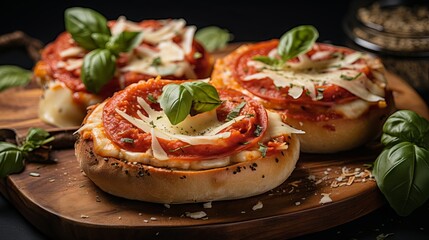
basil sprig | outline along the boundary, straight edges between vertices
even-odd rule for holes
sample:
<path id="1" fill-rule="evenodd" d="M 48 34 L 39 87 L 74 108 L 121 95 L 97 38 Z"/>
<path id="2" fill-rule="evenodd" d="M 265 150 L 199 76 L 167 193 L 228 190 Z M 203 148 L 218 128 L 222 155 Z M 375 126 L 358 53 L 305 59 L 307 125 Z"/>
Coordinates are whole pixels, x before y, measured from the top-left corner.
<path id="1" fill-rule="evenodd" d="M 50 134 L 44 130 L 40 128 L 30 128 L 24 141 L 20 146 L 7 142 L 0 142 L 0 178 L 3 178 L 10 174 L 21 172 L 25 165 L 25 160 L 29 155 L 33 151 L 50 142 L 54 140 L 54 137 L 50 137 Z"/>
<path id="2" fill-rule="evenodd" d="M 7 89 L 12 87 L 23 86 L 27 85 L 30 81 L 31 80 L 32 72 L 29 70 L 24 69 L 20 67 L 11 65 L 2 65 L 4 66 L 0 66 L 0 92 Z"/>
<path id="3" fill-rule="evenodd" d="M 81 78 L 85 85 L 87 89 L 95 93 L 99 92 L 104 85 L 111 80 L 114 75 L 116 66 L 116 56 L 112 52 L 107 49 L 96 49 L 85 55 L 83 63 L 81 70 Z"/>
<path id="4" fill-rule="evenodd" d="M 187 82 L 180 84 L 169 84 L 163 87 L 163 92 L 158 101 L 161 107 L 167 116 L 171 124 L 175 125 L 183 121 L 189 114 L 194 115 L 212 110 L 221 104 L 222 102 L 219 97 L 217 90 L 211 85 L 204 82 L 196 81 L 194 82 Z"/>
<path id="5" fill-rule="evenodd" d="M 84 62 L 81 71 L 81 78 L 87 90 L 96 93 L 100 91 L 102 87 L 112 79 L 116 70 L 116 60 L 120 52 L 128 52 L 141 43 L 143 35 L 142 32 L 123 32 L 113 37 L 107 25 L 107 19 L 99 13 L 91 9 L 85 8 L 75 7 L 65 10 L 65 26 L 67 31 L 78 44 L 80 46 L 90 51 L 84 58 Z"/>
<path id="6" fill-rule="evenodd" d="M 406 216 L 425 203 L 429 198 L 429 121 L 412 111 L 406 110 L 400 110 L 391 115 L 386 121 L 383 127 L 383 133 L 381 141 L 385 147 L 374 163 L 373 173 L 379 188 L 391 206 L 399 216 Z"/>
<path id="7" fill-rule="evenodd" d="M 254 57 L 253 60 L 260 61 L 268 65 L 275 66 L 282 66 L 287 61 L 297 56 L 305 53 L 309 51 L 312 47 L 316 41 L 319 36 L 319 34 L 316 28 L 310 25 L 303 25 L 294 28 L 286 32 L 280 39 L 277 49 L 278 54 L 281 58 L 274 58 L 266 56 L 261 56 L 259 55 Z"/>
<path id="8" fill-rule="evenodd" d="M 224 48 L 227 44 L 227 43 L 233 39 L 233 36 L 228 30 L 220 28 L 216 26 L 207 26 L 209 27 L 202 28 L 198 30 L 195 34 L 195 39 L 202 44 L 207 51 L 211 52 Z"/>

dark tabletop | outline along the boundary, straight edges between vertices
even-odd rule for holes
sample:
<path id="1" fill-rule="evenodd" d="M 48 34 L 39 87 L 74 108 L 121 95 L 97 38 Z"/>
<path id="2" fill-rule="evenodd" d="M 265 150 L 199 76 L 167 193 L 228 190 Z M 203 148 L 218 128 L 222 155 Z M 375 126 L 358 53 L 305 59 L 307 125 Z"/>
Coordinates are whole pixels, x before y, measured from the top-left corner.
<path id="1" fill-rule="evenodd" d="M 125 0 L 115 1 L 99 1 L 68 1 L 52 4 L 32 2 L 11 1 L 5 6 L 5 0 L 0 3 L 2 11 L 0 15 L 0 35 L 20 30 L 46 44 L 54 40 L 56 36 L 64 30 L 63 12 L 66 8 L 75 6 L 88 7 L 98 11 L 109 19 L 115 19 L 122 15 L 133 21 L 147 19 L 184 18 L 189 25 L 195 25 L 199 28 L 212 25 L 218 26 L 229 30 L 234 36 L 233 42 L 261 41 L 279 37 L 288 30 L 298 25 L 310 24 L 315 26 L 320 34 L 318 41 L 342 45 L 347 45 L 351 43 L 343 31 L 343 22 L 349 12 L 350 1 L 339 0 L 317 1 L 304 0 L 296 1 L 285 1 L 281 6 L 274 2 L 264 2 L 256 0 L 257 4 L 243 3 L 232 3 L 232 1 L 200 1 L 192 4 L 181 1 L 170 2 L 154 0 L 150 1 L 129 1 Z M 429 214 L 429 202 L 409 216 L 400 218 L 386 203 L 382 208 L 353 221 L 324 231 L 296 238 L 296 240 L 319 239 L 412 239 L 420 240 L 429 239 L 429 222 L 427 218 Z M 38 229 L 34 228 L 4 196 L 0 195 L 0 240 L 47 239 Z M 28 56 L 23 48 L 14 48 L 0 49 L 0 65 L 16 65 L 29 69 L 34 66 L 34 62 Z M 415 88 L 427 102 L 429 93 L 419 88 Z M 411 79 L 405 79 L 412 85 Z"/>

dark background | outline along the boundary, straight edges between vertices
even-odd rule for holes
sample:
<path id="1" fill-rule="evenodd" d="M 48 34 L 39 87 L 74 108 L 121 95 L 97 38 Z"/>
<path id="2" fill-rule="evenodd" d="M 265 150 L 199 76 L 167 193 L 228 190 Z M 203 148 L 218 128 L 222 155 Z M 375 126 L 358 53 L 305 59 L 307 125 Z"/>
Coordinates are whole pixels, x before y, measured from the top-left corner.
<path id="1" fill-rule="evenodd" d="M 279 37 L 288 30 L 298 25 L 311 24 L 318 29 L 320 35 L 318 42 L 328 42 L 339 45 L 347 45 L 349 41 L 343 30 L 343 21 L 349 12 L 349 8 L 352 1 L 342 0 L 308 0 L 284 1 L 280 4 L 273 1 L 254 0 L 255 4 L 246 2 L 240 3 L 229 1 L 202 1 L 192 4 L 186 1 L 170 1 L 148 0 L 130 1 L 126 0 L 106 1 L 55 1 L 51 3 L 31 1 L 25 2 L 12 0 L 0 2 L 0 35 L 20 30 L 32 37 L 40 40 L 45 44 L 55 40 L 56 36 L 65 30 L 63 15 L 66 8 L 79 6 L 91 8 L 101 13 L 109 20 L 113 20 L 122 15 L 133 21 L 148 19 L 183 18 L 190 25 L 194 25 L 200 28 L 213 25 L 227 29 L 234 35 L 233 42 L 261 41 Z M 390 234 L 387 240 L 404 239 L 429 239 L 429 225 L 426 220 L 429 213 L 429 206 L 427 204 L 408 217 L 400 217 L 387 205 L 376 211 L 352 222 L 321 232 L 297 238 L 301 240 L 318 239 L 375 239 L 382 234 Z M 4 240 L 15 239 L 44 239 L 43 235 L 29 224 L 10 203 L 0 196 L 0 239 Z M 16 48 L 0 49 L 0 65 L 11 64 L 30 69 L 34 66 L 34 62 L 28 57 L 24 49 Z"/>
<path id="2" fill-rule="evenodd" d="M 314 25 L 319 31 L 319 41 L 327 41 L 342 45 L 344 41 L 344 35 L 342 29 L 342 21 L 347 11 L 349 1 L 343 0 L 312 1 L 306 0 L 292 1 L 292 3 L 279 5 L 273 1 L 266 5 L 263 0 L 256 0 L 254 4 L 246 2 L 240 3 L 222 0 L 216 1 L 197 1 L 197 3 L 189 3 L 189 1 L 169 1 L 149 0 L 131 1 L 127 0 L 103 1 L 87 0 L 89 1 L 54 1 L 55 3 L 49 4 L 44 1 L 33 1 L 26 3 L 9 1 L 0 3 L 1 8 L 0 20 L 2 24 L 0 28 L 0 35 L 20 30 L 46 44 L 54 40 L 58 34 L 65 30 L 64 23 L 64 9 L 77 6 L 91 8 L 101 13 L 109 20 L 113 20 L 122 15 L 133 21 L 139 21 L 146 19 L 184 18 L 189 25 L 194 25 L 200 28 L 213 25 L 229 30 L 234 36 L 233 42 L 259 41 L 277 38 L 293 27 L 306 24 Z M 32 61 L 19 62 L 13 57 L 9 58 L 1 57 L 0 64 L 16 64 L 30 69 L 33 65 Z M 8 53 L 3 51 L 3 56 Z"/>

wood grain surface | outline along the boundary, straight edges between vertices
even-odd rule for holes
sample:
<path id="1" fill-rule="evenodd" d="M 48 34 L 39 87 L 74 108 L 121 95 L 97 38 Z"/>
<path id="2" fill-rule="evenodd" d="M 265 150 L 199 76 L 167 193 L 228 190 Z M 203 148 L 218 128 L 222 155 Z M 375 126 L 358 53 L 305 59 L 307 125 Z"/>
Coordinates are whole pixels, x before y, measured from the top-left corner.
<path id="1" fill-rule="evenodd" d="M 73 149 L 53 151 L 56 163 L 46 164 L 29 163 L 22 173 L 11 175 L 1 181 L 0 192 L 35 226 L 52 239 L 191 239 L 202 236 L 206 239 L 286 239 L 320 231 L 354 220 L 382 206 L 385 202 L 369 172 L 365 171 L 368 164 L 372 163 L 381 150 L 381 145 L 370 142 L 367 146 L 343 153 L 319 155 L 315 154 L 302 154 L 294 171 L 289 179 L 280 186 L 264 194 L 244 199 L 213 202 L 209 204 L 194 204 L 166 205 L 127 200 L 104 193 L 91 182 L 80 170 Z M 20 135 L 25 134 L 29 127 L 41 127 L 49 130 L 54 128 L 40 121 L 37 116 L 37 104 L 42 91 L 33 85 L 23 88 L 10 89 L 0 93 L 0 128 L 15 128 Z M 395 91 L 395 100 L 399 109 L 410 109 L 429 119 L 429 112 L 427 106 L 410 86 L 395 76 L 389 75 L 389 82 Z M 204 212 L 208 215 L 201 219 L 192 219 L 188 213 Z M 323 196 L 328 196 L 333 202 L 321 203 Z M 31 173 L 39 173 L 39 177 L 33 177 Z"/>

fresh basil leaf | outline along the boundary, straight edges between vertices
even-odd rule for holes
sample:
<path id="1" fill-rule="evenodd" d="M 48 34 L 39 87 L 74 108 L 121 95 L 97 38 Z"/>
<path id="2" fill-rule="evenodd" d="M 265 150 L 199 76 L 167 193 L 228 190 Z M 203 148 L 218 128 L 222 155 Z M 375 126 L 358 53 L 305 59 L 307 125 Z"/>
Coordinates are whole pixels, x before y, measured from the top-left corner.
<path id="1" fill-rule="evenodd" d="M 227 121 L 231 121 L 233 119 L 238 116 L 241 110 L 246 104 L 248 102 L 244 101 L 242 102 L 238 105 L 233 108 L 230 113 L 229 112 L 226 118 Z"/>
<path id="2" fill-rule="evenodd" d="M 140 44 L 143 39 L 143 32 L 132 32 L 124 31 L 117 35 L 112 36 L 106 45 L 106 48 L 112 51 L 116 54 L 118 54 L 121 52 L 128 52 L 130 51 Z"/>
<path id="3" fill-rule="evenodd" d="M 0 142 L 0 178 L 3 178 L 10 174 L 21 172 L 24 167 L 24 161 L 23 154 L 20 149 L 16 146 L 12 144 L 5 142 Z"/>
<path id="4" fill-rule="evenodd" d="M 295 57 L 301 54 L 303 54 L 310 50 L 315 42 L 319 35 L 317 29 L 310 25 L 303 25 L 294 28 L 285 33 L 280 39 L 278 47 L 278 53 L 282 58 L 283 61 L 286 61 Z"/>
<path id="5" fill-rule="evenodd" d="M 224 29 L 214 26 L 207 26 L 209 27 L 202 28 L 198 30 L 195 34 L 195 39 L 202 44 L 207 51 L 212 52 L 216 50 L 224 48 L 227 44 L 227 43 L 233 39 L 233 36 L 228 30 Z"/>
<path id="6" fill-rule="evenodd" d="M 32 72 L 30 71 L 17 66 L 7 65 L 2 65 L 4 66 L 0 66 L 0 92 L 4 90 L 12 87 L 23 86 L 27 85 L 30 81 L 31 80 Z"/>
<path id="7" fill-rule="evenodd" d="M 88 50 L 92 50 L 98 48 L 99 46 L 92 36 L 92 34 L 97 33 L 106 35 L 111 36 L 110 30 L 107 26 L 107 22 L 106 18 L 99 13 L 89 8 L 74 7 L 65 10 L 65 26 L 66 30 L 70 33 L 73 39 L 82 47 Z"/>
<path id="8" fill-rule="evenodd" d="M 95 33 L 91 34 L 91 37 L 94 41 L 97 46 L 97 48 L 106 48 L 106 44 L 110 39 L 111 36 L 106 34 L 98 33 Z"/>
<path id="9" fill-rule="evenodd" d="M 192 95 L 187 89 L 187 88 L 182 85 L 174 84 L 169 84 L 163 87 L 163 92 L 158 100 L 161 107 L 167 116 L 171 124 L 175 125 L 179 123 L 185 119 L 189 114 L 191 109 L 192 103 Z"/>
<path id="10" fill-rule="evenodd" d="M 273 65 L 277 65 L 281 64 L 281 61 L 279 59 L 273 58 L 266 56 L 258 56 L 260 55 L 253 57 L 252 59 L 256 61 L 259 61 L 265 64 L 273 66 Z"/>
<path id="11" fill-rule="evenodd" d="M 85 55 L 83 63 L 81 70 L 81 78 L 87 90 L 96 93 L 100 91 L 103 86 L 113 78 L 116 68 L 116 57 L 112 54 L 110 50 L 104 49 L 95 49 Z"/>
<path id="12" fill-rule="evenodd" d="M 386 121 L 383 127 L 383 134 L 381 140 L 384 145 L 388 147 L 392 146 L 401 142 L 410 142 L 424 148 L 429 149 L 429 122 L 425 119 L 414 112 L 409 110 L 401 110 L 392 114 Z"/>
<path id="13" fill-rule="evenodd" d="M 192 95 L 192 109 L 196 114 L 209 111 L 219 106 L 222 102 L 219 97 L 218 93 L 215 87 L 205 82 L 199 81 L 193 82 L 186 82 L 182 84 Z"/>
<path id="14" fill-rule="evenodd" d="M 26 139 L 23 144 L 21 148 L 23 151 L 28 152 L 32 151 L 54 140 L 54 137 L 49 137 L 50 135 L 48 132 L 43 129 L 39 128 L 30 128 L 27 134 Z"/>
<path id="15" fill-rule="evenodd" d="M 386 198 L 390 205 L 396 212 L 399 216 L 407 216 L 429 199 L 429 153 L 428 149 L 423 148 L 409 142 L 401 142 L 389 148 L 385 148 L 375 161 L 373 171 L 377 184 L 379 188 Z"/>

